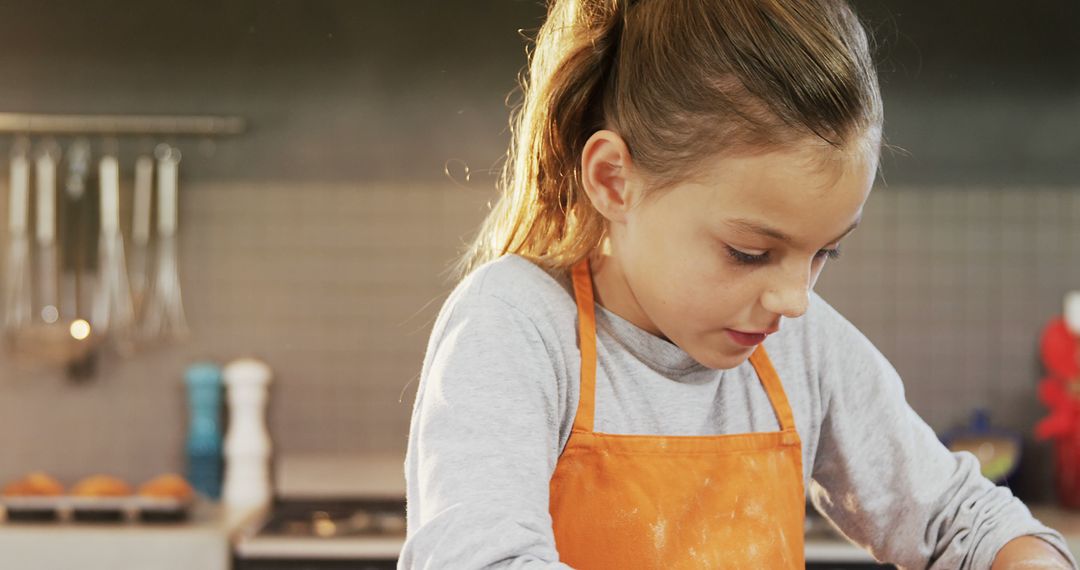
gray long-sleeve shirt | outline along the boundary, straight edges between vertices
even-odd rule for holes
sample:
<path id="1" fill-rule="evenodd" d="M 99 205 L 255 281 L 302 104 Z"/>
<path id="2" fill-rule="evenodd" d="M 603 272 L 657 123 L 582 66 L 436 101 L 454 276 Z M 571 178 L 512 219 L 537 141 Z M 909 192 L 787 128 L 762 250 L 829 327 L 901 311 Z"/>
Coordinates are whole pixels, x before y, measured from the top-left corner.
<path id="1" fill-rule="evenodd" d="M 406 462 L 407 498 L 407 536 L 398 568 L 562 568 L 554 542 L 549 505 L 549 480 L 570 434 L 580 395 L 577 312 L 568 275 L 551 275 L 523 257 L 508 255 L 479 267 L 457 285 L 443 306 L 430 336 L 412 416 Z M 980 475 L 978 462 L 970 453 L 950 453 L 905 401 L 903 385 L 895 369 L 864 335 L 815 292 L 803 317 L 783 320 L 780 330 L 763 341 L 790 401 L 802 443 L 804 479 L 815 507 L 876 558 L 905 568 L 988 569 L 1001 545 L 1020 535 L 1036 535 L 1050 542 L 1072 560 L 1061 535 L 1038 522 L 1008 488 L 995 486 Z M 694 361 L 686 352 L 597 305 L 596 432 L 629 434 L 704 435 L 779 430 L 772 407 L 749 360 L 729 370 L 710 369 Z"/>

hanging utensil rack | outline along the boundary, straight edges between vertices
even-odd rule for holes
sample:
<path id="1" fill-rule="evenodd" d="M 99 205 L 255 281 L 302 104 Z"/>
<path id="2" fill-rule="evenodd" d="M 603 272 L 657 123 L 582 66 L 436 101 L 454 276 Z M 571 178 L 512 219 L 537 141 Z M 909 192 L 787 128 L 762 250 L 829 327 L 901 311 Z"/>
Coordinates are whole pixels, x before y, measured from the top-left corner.
<path id="1" fill-rule="evenodd" d="M 246 125 L 244 118 L 233 116 L 178 115 L 100 115 L 0 113 L 0 133 L 20 134 L 87 135 L 192 135 L 199 136 L 234 135 L 244 132 Z"/>
<path id="2" fill-rule="evenodd" d="M 75 137 L 75 145 L 86 144 L 86 139 L 100 137 L 105 140 L 105 154 L 115 155 L 117 151 L 116 139 L 124 137 L 160 137 L 167 140 L 176 137 L 204 138 L 242 134 L 248 126 L 242 117 L 213 115 L 155 115 L 0 113 L 0 136 L 5 134 L 13 136 L 18 144 L 28 145 L 31 138 L 39 138 L 47 144 L 56 145 L 54 137 Z M 66 361 L 69 377 L 82 377 L 92 372 L 94 357 L 99 351 L 101 341 L 80 353 L 72 352 L 68 333 L 65 329 L 59 333 L 68 345 L 64 347 L 68 352 L 59 354 Z M 173 244 L 172 234 L 159 236 L 158 247 Z M 179 323 L 173 328 L 186 329 L 181 316 L 172 318 Z M 145 245 L 145 236 L 133 236 L 134 240 Z M 157 279 L 167 285 L 176 279 L 164 279 L 159 275 Z M 175 259 L 174 250 L 171 257 L 158 254 L 164 259 Z M 76 330 L 72 327 L 69 336 L 76 337 Z M 171 151 L 177 153 L 176 161 L 180 160 L 177 149 L 173 146 Z M 57 327 L 44 327 L 52 334 Z M 162 167 L 162 157 L 158 156 L 158 166 Z M 119 267 L 126 267 L 126 263 L 120 262 Z M 128 284 L 125 278 L 119 285 Z M 179 304 L 179 291 L 175 292 Z M 169 145 L 163 142 L 158 148 Z"/>

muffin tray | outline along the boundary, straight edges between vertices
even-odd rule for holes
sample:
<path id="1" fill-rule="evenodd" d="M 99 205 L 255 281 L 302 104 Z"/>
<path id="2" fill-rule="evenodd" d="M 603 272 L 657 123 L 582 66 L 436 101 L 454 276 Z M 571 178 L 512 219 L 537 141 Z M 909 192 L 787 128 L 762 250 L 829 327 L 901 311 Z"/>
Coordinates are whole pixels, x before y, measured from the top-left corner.
<path id="1" fill-rule="evenodd" d="M 188 519 L 194 499 L 185 500 L 144 496 L 99 497 L 65 496 L 0 496 L 0 521 L 13 522 L 180 522 Z"/>

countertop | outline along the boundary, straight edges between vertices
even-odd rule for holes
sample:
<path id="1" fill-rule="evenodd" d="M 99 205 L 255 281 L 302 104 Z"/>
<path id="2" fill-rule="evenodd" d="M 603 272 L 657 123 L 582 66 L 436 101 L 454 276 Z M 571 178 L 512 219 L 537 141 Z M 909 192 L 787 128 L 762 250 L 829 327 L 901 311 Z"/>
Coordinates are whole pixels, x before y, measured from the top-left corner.
<path id="1" fill-rule="evenodd" d="M 77 523 L 0 523 L 0 568 L 33 568 L 37 570 L 69 570 L 75 561 L 81 570 L 114 570 L 154 568 L 158 570 L 188 570 L 195 567 L 204 570 L 228 570 L 233 546 L 223 509 L 217 503 L 199 502 L 193 510 L 191 520 L 184 523 L 165 524 Z M 873 562 L 869 554 L 832 531 L 823 531 L 819 525 L 806 535 L 807 562 Z M 1036 505 L 1030 507 L 1036 518 L 1063 534 L 1074 556 L 1080 559 L 1080 511 L 1067 511 L 1056 506 Z M 363 539 L 326 543 L 332 558 L 399 551 L 403 539 L 385 537 L 369 544 Z M 291 544 L 272 545 L 280 548 L 278 555 L 291 551 Z"/>
<path id="2" fill-rule="evenodd" d="M 231 549 L 222 508 L 216 503 L 196 502 L 188 521 L 177 523 L 88 523 L 82 522 L 0 523 L 0 568 L 22 568 L 38 570 L 143 570 L 151 568 L 157 570 L 229 570 Z"/>
<path id="3" fill-rule="evenodd" d="M 815 513 L 813 529 L 807 534 L 805 545 L 807 562 L 853 563 L 860 562 L 874 562 L 873 558 L 863 549 L 851 543 L 831 529 L 827 522 Z M 330 541 L 320 547 L 320 553 L 329 558 L 345 558 L 386 557 L 399 551 L 404 539 L 390 536 L 370 539 L 356 538 Z M 1030 509 L 1039 520 L 1063 534 L 1073 555 L 1080 559 L 1080 512 L 1072 512 L 1051 506 L 1035 506 Z M 282 556 L 311 553 L 311 540 L 280 538 L 264 538 L 257 549 L 243 543 L 237 546 L 242 550 L 247 547 L 253 557 Z"/>
<path id="4" fill-rule="evenodd" d="M 823 530 L 819 525 L 807 535 L 805 545 L 807 562 L 872 562 L 873 558 L 863 549 L 851 543 L 831 529 Z M 1074 557 L 1080 560 L 1080 511 L 1070 511 L 1053 505 L 1029 505 L 1032 514 L 1043 523 L 1061 533 Z M 818 516 L 816 516 L 825 526 L 829 524 Z"/>

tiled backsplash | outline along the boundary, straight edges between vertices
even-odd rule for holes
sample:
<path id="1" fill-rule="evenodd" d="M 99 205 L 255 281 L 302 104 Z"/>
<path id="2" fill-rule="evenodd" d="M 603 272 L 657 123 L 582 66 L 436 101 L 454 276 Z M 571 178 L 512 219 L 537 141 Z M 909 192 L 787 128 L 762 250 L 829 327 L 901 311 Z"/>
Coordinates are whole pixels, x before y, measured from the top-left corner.
<path id="1" fill-rule="evenodd" d="M 189 363 L 206 358 L 220 362 L 251 353 L 266 360 L 275 370 L 270 407 L 271 436 L 277 453 L 304 451 L 371 451 L 403 448 L 422 358 L 432 321 L 451 287 L 446 269 L 482 217 L 491 194 L 450 184 L 427 186 L 233 183 L 189 185 L 181 193 L 181 274 L 192 339 L 185 344 L 143 352 L 128 360 L 102 359 L 98 377 L 76 386 L 55 370 L 15 366 L 6 357 L 0 373 L 0 483 L 32 469 L 43 469 L 68 482 L 94 472 L 113 473 L 138 483 L 162 471 L 181 471 L 187 411 L 181 373 Z M 1064 292 L 1080 287 L 1080 189 L 878 188 L 871 194 L 860 228 L 844 243 L 842 258 L 828 265 L 816 289 L 877 344 L 905 379 L 908 401 L 939 433 L 966 420 L 973 407 L 986 406 L 999 424 L 1026 432 L 1044 412 L 1034 395 L 1040 371 L 1036 350 L 1041 326 L 1060 310 Z M 1048 474 L 1044 452 L 1034 464 L 1041 482 Z M 0 220 L 6 220 L 6 191 L 0 201 Z"/>

